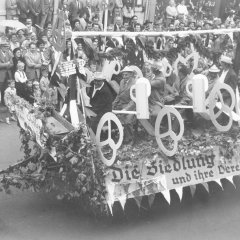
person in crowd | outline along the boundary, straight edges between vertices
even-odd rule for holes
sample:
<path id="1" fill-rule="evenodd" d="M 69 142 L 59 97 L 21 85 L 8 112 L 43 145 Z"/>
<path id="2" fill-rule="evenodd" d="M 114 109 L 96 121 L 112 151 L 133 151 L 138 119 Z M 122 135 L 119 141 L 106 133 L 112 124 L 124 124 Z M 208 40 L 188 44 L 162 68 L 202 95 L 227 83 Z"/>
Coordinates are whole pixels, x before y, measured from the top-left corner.
<path id="1" fill-rule="evenodd" d="M 41 99 L 41 94 L 42 96 L 40 86 L 39 84 L 39 81 L 33 81 L 33 90 L 34 104 L 36 104 L 40 103 Z"/>
<path id="2" fill-rule="evenodd" d="M 75 55 L 72 44 L 71 39 L 67 39 L 66 44 L 66 48 L 63 53 L 63 59 L 69 61 L 75 59 Z"/>
<path id="3" fill-rule="evenodd" d="M 10 47 L 11 51 L 14 51 L 15 48 L 19 48 L 20 47 L 20 43 L 19 42 L 16 34 L 14 33 L 13 33 L 10 38 L 10 42 L 8 43 L 10 43 Z"/>
<path id="4" fill-rule="evenodd" d="M 70 2 L 69 7 L 69 19 L 71 23 L 72 27 L 74 22 L 74 21 L 79 18 L 79 15 L 83 16 L 83 15 L 87 13 L 83 12 L 83 2 L 80 0 L 74 0 Z M 87 19 L 87 17 L 84 18 Z"/>
<path id="5" fill-rule="evenodd" d="M 166 9 L 166 26 L 170 26 L 168 25 L 173 22 L 176 18 L 178 14 L 178 13 L 175 2 L 174 0 L 170 0 L 169 3 L 169 4 Z"/>
<path id="6" fill-rule="evenodd" d="M 89 119 L 89 125 L 95 133 L 99 122 L 101 118 L 105 113 L 113 111 L 112 110 L 112 105 L 114 98 L 115 94 L 113 90 L 110 85 L 106 82 L 106 78 L 102 72 L 95 72 L 94 76 L 94 80 L 90 83 L 92 85 L 91 86 L 88 92 L 88 96 L 90 97 L 91 110 L 96 114 L 96 116 Z"/>
<path id="7" fill-rule="evenodd" d="M 231 58 L 227 56 L 223 55 L 220 57 L 220 61 L 222 69 L 220 76 L 218 80 L 219 83 L 224 83 L 228 85 L 233 89 L 234 93 L 235 93 L 237 85 L 238 85 L 238 80 L 237 76 L 232 67 L 232 65 L 233 63 Z M 223 95 L 225 95 L 224 93 Z"/>
<path id="8" fill-rule="evenodd" d="M 29 33 L 33 33 L 37 34 L 37 32 L 36 28 L 32 25 L 33 23 L 32 24 L 32 19 L 28 17 L 27 19 L 26 17 L 26 23 L 25 24 L 27 28 L 28 32 Z"/>
<path id="9" fill-rule="evenodd" d="M 29 11 L 28 0 L 17 0 L 17 5 L 19 13 L 19 21 L 23 23 L 25 23 L 27 18 L 29 14 Z"/>
<path id="10" fill-rule="evenodd" d="M 74 22 L 73 31 L 83 31 L 82 27 L 81 29 L 80 20 L 79 19 L 75 19 Z"/>
<path id="11" fill-rule="evenodd" d="M 137 32 L 141 32 L 142 31 L 141 26 L 140 22 L 139 24 L 138 22 L 135 26 L 135 27 L 134 31 Z"/>
<path id="12" fill-rule="evenodd" d="M 13 64 L 12 71 L 13 77 L 14 75 L 18 68 L 17 69 L 18 62 L 22 62 L 25 63 L 25 60 L 23 56 L 22 55 L 21 48 L 15 48 L 13 51 L 13 56 L 12 60 Z"/>
<path id="13" fill-rule="evenodd" d="M 216 65 L 211 66 L 208 70 L 207 70 L 202 73 L 205 74 L 207 76 L 208 80 L 208 91 L 207 89 L 206 96 L 208 97 L 212 90 L 215 85 L 218 81 L 220 70 Z"/>
<path id="14" fill-rule="evenodd" d="M 42 66 L 41 55 L 37 50 L 36 45 L 35 43 L 30 43 L 29 47 L 29 51 L 26 53 L 24 57 L 26 62 L 26 74 L 28 79 L 31 80 L 39 80 L 40 76 L 40 70 Z"/>
<path id="15" fill-rule="evenodd" d="M 14 80 L 8 80 L 7 82 L 8 86 L 4 92 L 4 99 L 5 105 L 6 105 L 8 110 L 8 114 L 6 118 L 6 122 L 9 126 L 10 124 L 10 119 L 14 121 L 16 121 L 15 117 L 14 116 L 15 110 L 14 101 L 14 97 L 16 97 L 16 93 L 15 82 Z"/>
<path id="16" fill-rule="evenodd" d="M 116 110 L 131 111 L 135 110 L 135 104 L 133 100 L 131 99 L 130 94 L 130 89 L 136 82 L 136 76 L 135 72 L 131 67 L 127 66 L 121 71 L 122 79 L 120 82 L 120 85 L 119 92 L 116 97 L 116 98 L 113 103 L 113 110 Z M 119 118 L 124 127 L 124 131 L 125 141 L 126 143 L 132 141 L 134 135 L 133 126 L 135 122 L 135 116 L 133 115 L 125 115 L 123 116 L 119 116 Z"/>
<path id="17" fill-rule="evenodd" d="M 90 0 L 86 0 L 86 6 L 81 9 L 82 12 L 85 13 L 86 13 L 86 20 L 87 22 L 91 20 L 94 14 L 93 8 L 92 7 L 91 2 Z"/>
<path id="18" fill-rule="evenodd" d="M 9 44 L 6 40 L 2 39 L 0 42 L 0 89 L 1 99 L 1 103 L 4 104 L 4 91 L 6 87 L 6 82 L 8 79 L 12 79 L 12 74 L 11 70 L 13 66 L 12 57 L 9 52 L 8 50 L 9 46 Z"/>
<path id="19" fill-rule="evenodd" d="M 27 78 L 26 74 L 24 70 L 24 66 L 25 66 L 24 62 L 20 61 L 18 61 L 17 66 L 17 70 L 14 75 L 15 83 L 16 85 L 17 95 L 23 98 L 24 96 L 24 91 L 27 80 Z"/>
<path id="20" fill-rule="evenodd" d="M 23 99 L 24 99 L 30 103 L 31 104 L 35 103 L 34 102 L 33 89 L 33 81 L 31 80 L 27 80 L 24 90 Z"/>
<path id="21" fill-rule="evenodd" d="M 157 116 L 157 115 L 163 106 L 164 104 L 164 100 L 165 86 L 166 80 L 162 73 L 163 67 L 162 65 L 154 66 L 153 65 L 149 63 L 145 63 L 143 67 L 143 76 L 148 79 L 151 85 L 151 94 L 149 97 L 149 109 L 152 116 Z"/>
<path id="22" fill-rule="evenodd" d="M 40 87 L 42 94 L 43 98 L 44 96 L 46 97 L 48 96 L 48 92 L 50 83 L 48 76 L 48 71 L 47 69 L 43 69 L 42 71 L 42 75 L 40 81 Z"/>
<path id="23" fill-rule="evenodd" d="M 25 35 L 25 33 L 23 29 L 19 29 L 16 33 L 17 35 L 17 40 L 20 44 L 21 45 L 25 39 L 24 33 Z"/>
<path id="24" fill-rule="evenodd" d="M 19 10 L 17 4 L 17 0 L 6 0 L 6 18 L 9 20 L 13 20 L 14 17 L 18 17 Z"/>
<path id="25" fill-rule="evenodd" d="M 29 16 L 32 20 L 33 21 L 33 25 L 39 25 L 40 23 L 40 15 L 42 8 L 41 4 L 41 0 L 28 0 L 29 12 Z"/>
<path id="26" fill-rule="evenodd" d="M 185 17 L 183 18 L 186 19 L 188 15 L 188 10 L 186 5 L 185 4 L 185 0 L 181 0 L 177 7 L 178 15 L 181 14 Z"/>
<path id="27" fill-rule="evenodd" d="M 131 5 L 132 4 L 126 3 L 126 5 L 124 5 L 122 9 L 123 17 L 123 21 L 128 21 L 130 22 L 134 15 L 134 11 Z"/>
<path id="28" fill-rule="evenodd" d="M 98 24 L 99 26 L 99 31 L 103 31 L 103 25 L 99 20 L 99 19 L 98 15 L 94 15 L 92 18 L 93 25 L 94 24 Z"/>
<path id="29" fill-rule="evenodd" d="M 40 27 L 44 29 L 46 24 L 51 23 L 52 21 L 54 6 L 54 0 L 41 0 L 41 18 Z"/>
<path id="30" fill-rule="evenodd" d="M 120 31 L 120 30 L 122 23 L 122 18 L 118 16 L 117 16 L 115 20 L 114 29 L 112 30 L 116 31 Z"/>
<path id="31" fill-rule="evenodd" d="M 88 61 L 88 59 L 87 55 L 86 55 L 84 50 L 83 47 L 83 40 L 80 38 L 79 38 L 75 39 L 75 40 L 77 44 L 76 52 L 75 53 L 75 57 L 79 59 L 84 59 L 82 60 Z"/>

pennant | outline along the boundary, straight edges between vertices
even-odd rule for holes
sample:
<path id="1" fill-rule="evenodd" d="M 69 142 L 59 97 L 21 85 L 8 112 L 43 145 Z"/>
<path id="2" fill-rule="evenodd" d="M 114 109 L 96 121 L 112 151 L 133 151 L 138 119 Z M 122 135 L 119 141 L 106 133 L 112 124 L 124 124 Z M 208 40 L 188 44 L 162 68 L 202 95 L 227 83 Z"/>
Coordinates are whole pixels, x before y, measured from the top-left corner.
<path id="1" fill-rule="evenodd" d="M 236 186 L 233 180 L 233 176 L 229 176 L 231 177 L 226 177 L 226 178 L 229 182 L 233 184 L 233 185 L 236 190 Z"/>
<path id="2" fill-rule="evenodd" d="M 152 207 L 153 204 L 155 199 L 155 194 L 152 194 L 148 196 L 148 202 L 150 207 Z"/>
<path id="3" fill-rule="evenodd" d="M 183 193 L 183 187 L 178 187 L 180 188 L 176 188 L 175 190 L 177 193 L 181 202 L 182 199 Z"/>
<path id="4" fill-rule="evenodd" d="M 196 190 L 196 185 L 191 185 L 190 188 L 191 193 L 192 197 L 194 197 Z"/>
<path id="5" fill-rule="evenodd" d="M 169 204 L 170 206 L 171 198 L 169 190 L 165 190 L 161 192 L 164 197 Z"/>
<path id="6" fill-rule="evenodd" d="M 124 210 L 127 199 L 127 195 L 123 194 L 125 195 L 121 195 L 118 199 L 121 205 L 123 210 Z"/>
<path id="7" fill-rule="evenodd" d="M 112 208 L 113 204 L 109 201 L 107 201 L 108 206 L 111 214 L 113 217 L 113 209 Z"/>
<path id="8" fill-rule="evenodd" d="M 140 209 L 141 205 L 141 202 L 143 197 L 141 196 L 137 196 L 139 197 L 134 197 L 134 198 L 139 209 Z"/>
<path id="9" fill-rule="evenodd" d="M 208 193 L 209 193 L 209 187 L 207 183 L 201 183 Z"/>
<path id="10" fill-rule="evenodd" d="M 220 186 L 222 190 L 224 190 L 221 182 L 220 179 L 214 179 L 214 183 L 215 182 Z"/>

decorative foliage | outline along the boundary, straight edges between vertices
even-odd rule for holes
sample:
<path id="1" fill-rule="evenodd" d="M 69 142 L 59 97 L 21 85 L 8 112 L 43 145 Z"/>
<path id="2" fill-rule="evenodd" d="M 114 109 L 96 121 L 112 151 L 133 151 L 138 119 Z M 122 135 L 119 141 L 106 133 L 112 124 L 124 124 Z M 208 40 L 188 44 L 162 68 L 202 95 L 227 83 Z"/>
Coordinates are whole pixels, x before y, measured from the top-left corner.
<path id="1" fill-rule="evenodd" d="M 8 192 L 11 185 L 23 190 L 28 189 L 35 191 L 43 190 L 47 192 L 56 192 L 58 199 L 78 199 L 86 211 L 91 211 L 96 215 L 108 213 L 105 197 L 105 181 L 104 177 L 105 171 L 104 166 L 101 161 L 97 159 L 95 147 L 87 133 L 86 125 L 81 125 L 79 130 L 71 132 L 63 138 L 56 136 L 51 136 L 47 142 L 47 148 L 43 150 L 39 146 L 34 148 L 34 151 L 29 147 L 30 139 L 27 134 L 21 130 L 21 138 L 22 144 L 25 154 L 24 160 L 17 165 L 8 169 L 3 172 L 3 176 L 1 182 L 5 190 Z M 56 155 L 51 157 L 53 150 L 56 150 Z M 31 151 L 33 154 L 29 158 Z"/>

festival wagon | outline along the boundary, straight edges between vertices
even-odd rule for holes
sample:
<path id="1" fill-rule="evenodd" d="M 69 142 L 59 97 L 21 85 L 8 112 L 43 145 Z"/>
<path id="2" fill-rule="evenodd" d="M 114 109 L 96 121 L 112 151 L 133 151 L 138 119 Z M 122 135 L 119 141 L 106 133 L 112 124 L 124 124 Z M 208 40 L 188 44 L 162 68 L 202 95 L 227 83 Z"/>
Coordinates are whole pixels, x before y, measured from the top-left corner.
<path id="1" fill-rule="evenodd" d="M 58 112 L 46 101 L 36 106 L 32 106 L 19 97 L 14 100 L 22 144 L 25 155 L 24 159 L 5 170 L 1 171 L 1 185 L 7 192 L 10 186 L 37 191 L 55 192 L 58 199 L 77 199 L 87 209 L 97 213 L 106 214 L 113 213 L 113 206 L 115 202 L 119 201 L 123 209 L 128 199 L 134 199 L 140 208 L 143 196 L 148 196 L 149 205 L 151 206 L 157 193 L 161 193 L 169 204 L 171 203 L 170 191 L 176 191 L 181 201 L 183 194 L 183 188 L 189 187 L 193 196 L 199 183 L 209 192 L 208 182 L 214 181 L 221 185 L 221 179 L 226 178 L 234 185 L 233 177 L 240 174 L 240 145 L 239 128 L 240 118 L 239 93 L 237 88 L 235 92 L 226 84 L 220 82 L 214 86 L 207 98 L 205 93 L 208 89 L 208 80 L 204 74 L 193 74 L 198 65 L 200 56 L 204 56 L 207 52 L 198 40 L 197 35 L 213 31 L 207 30 L 187 32 L 160 32 L 124 33 L 135 42 L 137 37 L 178 36 L 183 42 L 187 42 L 191 49 L 191 53 L 184 57 L 181 53 L 181 49 L 176 50 L 174 63 L 167 57 L 162 61 L 165 77 L 169 76 L 173 71 L 178 75 L 178 65 L 192 62 L 191 79 L 187 85 L 187 90 L 192 100 L 192 105 L 163 105 L 153 123 L 149 121 L 150 117 L 148 99 L 151 93 L 151 88 L 147 79 L 141 76 L 141 71 L 135 70 L 138 74 L 138 79 L 131 90 L 133 99 L 136 105 L 136 111 L 113 111 L 105 114 L 100 121 L 95 135 L 86 124 L 86 116 L 88 112 L 84 103 L 84 87 L 82 81 L 76 75 L 76 71 L 84 72 L 84 62 L 80 61 L 76 63 L 71 61 L 66 62 L 56 61 L 55 68 L 60 67 L 62 76 L 76 80 L 77 95 L 76 99 L 72 99 Z M 124 132 L 118 115 L 134 114 L 138 121 L 138 138 L 135 145 L 123 144 Z M 111 81 L 112 75 L 120 72 L 121 65 L 111 49 L 107 55 L 112 57 L 104 59 L 102 71 L 106 74 L 107 80 Z M 60 20 L 56 25 L 54 31 L 56 38 L 54 44 L 57 55 L 56 59 L 60 59 L 65 45 L 65 40 L 58 30 L 65 24 Z M 121 38 L 123 33 L 110 32 L 72 32 L 72 41 L 79 37 L 85 38 L 97 35 L 102 37 Z M 193 129 L 183 118 L 178 110 L 191 109 L 197 117 L 197 128 Z M 225 34 L 231 36 L 239 30 L 226 29 L 214 30 L 214 34 Z M 226 104 L 222 95 L 223 91 L 228 92 L 231 99 L 231 106 Z M 228 117 L 224 125 L 218 119 L 223 114 Z M 173 119 L 178 122 L 179 127 L 177 132 L 172 126 Z M 64 117 L 69 110 L 70 122 Z M 161 64 L 154 59 L 148 59 L 156 64 Z"/>

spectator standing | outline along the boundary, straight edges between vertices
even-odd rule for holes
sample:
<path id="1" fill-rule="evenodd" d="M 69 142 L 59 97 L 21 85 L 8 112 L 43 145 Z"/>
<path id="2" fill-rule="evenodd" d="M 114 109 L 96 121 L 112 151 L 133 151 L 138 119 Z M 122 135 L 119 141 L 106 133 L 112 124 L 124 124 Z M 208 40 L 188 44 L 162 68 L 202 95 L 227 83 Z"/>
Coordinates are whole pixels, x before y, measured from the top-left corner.
<path id="1" fill-rule="evenodd" d="M 47 22 L 48 23 L 52 23 L 53 14 L 54 6 L 54 0 L 42 0 L 41 3 L 41 20 L 40 27 L 44 29 L 44 28 Z"/>
<path id="2" fill-rule="evenodd" d="M 17 35 L 14 33 L 13 33 L 10 38 L 10 48 L 12 52 L 15 48 L 19 48 L 20 46 L 20 44 L 17 38 Z"/>
<path id="3" fill-rule="evenodd" d="M 25 85 L 27 81 L 27 77 L 25 72 L 24 71 L 24 65 L 26 65 L 22 62 L 20 60 L 17 64 L 17 70 L 14 75 L 15 81 L 16 81 L 16 85 L 17 95 L 21 97 L 24 97 L 24 93 Z"/>
<path id="4" fill-rule="evenodd" d="M 16 72 L 18 68 L 17 67 L 18 62 L 20 61 L 24 63 L 25 63 L 25 61 L 23 57 L 22 58 L 21 48 L 15 48 L 13 51 L 13 56 L 12 60 L 13 62 L 12 73 L 15 74 L 15 72 Z"/>
<path id="5" fill-rule="evenodd" d="M 175 2 L 174 0 L 170 0 L 169 3 L 169 4 L 166 9 L 166 26 L 170 26 L 168 25 L 175 20 L 178 14 L 178 13 Z"/>
<path id="6" fill-rule="evenodd" d="M 17 0 L 17 5 L 19 12 L 19 21 L 23 23 L 25 23 L 27 18 L 29 14 L 29 11 L 28 0 Z"/>
<path id="7" fill-rule="evenodd" d="M 10 119 L 14 121 L 16 121 L 15 116 L 14 118 L 15 107 L 13 103 L 14 97 L 16 94 L 15 81 L 13 80 L 8 80 L 8 86 L 6 90 L 4 92 L 4 101 L 8 109 L 8 116 L 6 118 L 6 123 L 9 124 L 10 124 Z"/>
<path id="8" fill-rule="evenodd" d="M 185 4 L 185 0 L 182 0 L 178 6 L 177 7 L 178 14 L 182 14 L 184 17 L 185 20 L 188 15 L 188 10 L 186 5 Z"/>
<path id="9" fill-rule="evenodd" d="M 9 46 L 8 42 L 4 40 L 3 40 L 1 41 L 0 42 L 0 87 L 1 99 L 1 103 L 5 104 L 4 103 L 4 92 L 6 84 L 7 79 L 12 79 L 12 77 L 11 68 L 13 67 L 12 58 L 8 50 Z"/>
<path id="10" fill-rule="evenodd" d="M 41 54 L 37 51 L 35 43 L 30 43 L 29 47 L 29 51 L 27 52 L 25 56 L 26 66 L 26 74 L 28 79 L 31 80 L 39 80 L 40 76 L 40 70 L 42 66 L 41 58 Z"/>
<path id="11" fill-rule="evenodd" d="M 37 24 L 38 26 L 40 22 L 41 5 L 41 0 L 30 0 L 28 1 L 29 11 L 29 15 L 33 22 L 33 25 Z"/>
<path id="12" fill-rule="evenodd" d="M 83 8 L 83 2 L 80 0 L 72 0 L 69 5 L 69 19 L 72 26 L 73 28 L 73 24 L 74 20 L 78 19 L 80 14 L 81 13 L 83 17 L 83 11 L 81 11 Z M 86 17 L 87 19 L 87 15 L 86 13 Z M 88 18 L 89 20 L 89 17 Z"/>
<path id="13" fill-rule="evenodd" d="M 35 27 L 31 25 L 33 24 L 33 23 L 31 18 L 27 18 L 26 20 L 26 24 L 25 24 L 29 33 L 33 33 L 37 34 L 37 31 Z"/>
<path id="14" fill-rule="evenodd" d="M 114 31 L 120 31 L 121 25 L 122 25 L 122 21 L 121 17 L 117 16 L 115 20 L 114 29 Z"/>
<path id="15" fill-rule="evenodd" d="M 6 16 L 8 20 L 12 20 L 14 17 L 18 17 L 18 11 L 17 0 L 6 0 Z"/>

